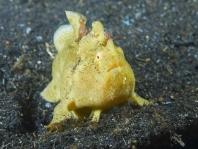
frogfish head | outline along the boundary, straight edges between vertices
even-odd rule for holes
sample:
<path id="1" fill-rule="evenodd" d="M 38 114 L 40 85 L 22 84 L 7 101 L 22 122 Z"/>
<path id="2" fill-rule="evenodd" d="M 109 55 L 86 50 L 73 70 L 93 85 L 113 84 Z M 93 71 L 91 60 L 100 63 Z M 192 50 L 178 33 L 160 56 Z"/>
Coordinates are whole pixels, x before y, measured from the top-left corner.
<path id="1" fill-rule="evenodd" d="M 113 40 L 106 37 L 102 24 L 97 21 L 92 24 L 92 29 L 89 34 L 83 36 L 79 42 L 79 46 L 77 52 L 79 60 L 78 66 L 76 67 L 73 78 L 73 88 L 78 99 L 75 103 L 77 107 L 92 107 L 101 108 L 106 107 L 104 108 L 109 108 L 124 102 L 128 100 L 134 90 L 135 82 L 133 71 L 128 63 L 125 59 L 123 52 L 121 48 L 114 45 Z M 74 95 L 72 93 L 72 98 Z"/>

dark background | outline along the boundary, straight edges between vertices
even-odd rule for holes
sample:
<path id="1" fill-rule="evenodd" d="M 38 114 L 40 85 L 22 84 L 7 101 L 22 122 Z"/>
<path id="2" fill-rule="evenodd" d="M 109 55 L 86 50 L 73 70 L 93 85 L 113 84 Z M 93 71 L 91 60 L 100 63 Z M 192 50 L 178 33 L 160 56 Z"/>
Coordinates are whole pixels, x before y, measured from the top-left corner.
<path id="1" fill-rule="evenodd" d="M 198 148 L 198 77 L 198 1 L 194 0 L 169 0 L 165 1 L 159 0 L 110 0 L 106 1 L 100 0 L 45 0 L 41 1 L 37 0 L 0 0 L 0 116 L 0 145 L 2 149 L 7 148 L 58 148 L 145 148 L 189 148 L 194 149 Z M 51 103 L 49 108 L 46 105 L 46 101 L 40 97 L 39 93 L 44 89 L 51 79 L 51 68 L 52 60 L 46 51 L 46 41 L 50 46 L 50 52 L 57 53 L 53 46 L 53 34 L 59 26 L 68 22 L 65 16 L 65 10 L 75 11 L 83 14 L 88 18 L 87 27 L 90 28 L 93 21 L 98 20 L 102 22 L 106 30 L 111 33 L 115 43 L 123 49 L 127 60 L 133 68 L 136 78 L 136 86 L 135 91 L 144 98 L 150 99 L 154 102 L 154 106 L 147 106 L 139 108 L 130 103 L 113 108 L 110 112 L 101 115 L 99 123 L 89 123 L 89 120 L 80 121 L 70 120 L 64 123 L 62 133 L 50 133 L 46 131 L 45 125 L 49 124 L 52 118 L 52 111 L 56 104 Z M 144 62 L 139 59 L 151 58 L 151 62 Z"/>

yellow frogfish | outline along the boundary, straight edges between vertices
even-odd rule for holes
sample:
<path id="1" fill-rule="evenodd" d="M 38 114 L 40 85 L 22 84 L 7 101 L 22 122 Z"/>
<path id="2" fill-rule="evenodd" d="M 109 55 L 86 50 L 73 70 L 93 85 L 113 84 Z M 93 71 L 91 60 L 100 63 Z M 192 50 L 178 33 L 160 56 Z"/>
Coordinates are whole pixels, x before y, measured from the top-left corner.
<path id="1" fill-rule="evenodd" d="M 98 122 L 102 111 L 109 109 L 119 104 L 126 103 L 129 99 L 141 106 L 145 104 L 149 104 L 149 101 L 142 98 L 134 92 L 135 82 L 134 74 L 132 68 L 126 60 L 122 49 L 114 44 L 113 39 L 105 32 L 102 24 L 98 21 L 92 22 L 92 28 L 89 32 L 85 27 L 86 19 L 82 14 L 70 11 L 66 11 L 66 15 L 69 21 L 70 25 L 63 25 L 54 33 L 54 45 L 58 52 L 53 61 L 52 68 L 52 80 L 45 89 L 41 92 L 41 96 L 46 100 L 50 102 L 59 102 L 55 108 L 53 114 L 53 118 L 51 122 L 47 127 L 50 131 L 61 131 L 62 127 L 62 121 L 69 118 L 82 119 L 86 117 L 92 117 L 91 121 Z"/>

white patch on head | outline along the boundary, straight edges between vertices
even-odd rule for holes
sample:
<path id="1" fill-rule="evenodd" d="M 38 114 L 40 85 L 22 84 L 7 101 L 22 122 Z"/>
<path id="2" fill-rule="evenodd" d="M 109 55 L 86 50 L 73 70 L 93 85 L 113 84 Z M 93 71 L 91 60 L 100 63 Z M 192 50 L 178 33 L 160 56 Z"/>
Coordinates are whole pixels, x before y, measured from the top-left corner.
<path id="1" fill-rule="evenodd" d="M 63 25 L 59 27 L 54 34 L 53 40 L 54 42 L 55 47 L 57 50 L 58 51 L 62 50 L 63 45 L 64 47 L 65 42 L 72 38 L 73 36 L 73 29 L 71 25 Z"/>

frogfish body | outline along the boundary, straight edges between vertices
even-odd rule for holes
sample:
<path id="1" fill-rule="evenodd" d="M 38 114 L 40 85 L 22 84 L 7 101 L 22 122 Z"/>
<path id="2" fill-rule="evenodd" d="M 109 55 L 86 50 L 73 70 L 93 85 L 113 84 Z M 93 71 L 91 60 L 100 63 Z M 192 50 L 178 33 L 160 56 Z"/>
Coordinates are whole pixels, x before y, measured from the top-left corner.
<path id="1" fill-rule="evenodd" d="M 89 117 L 92 113 L 92 121 L 99 121 L 100 113 L 105 110 L 126 102 L 130 99 L 135 102 L 140 106 L 150 103 L 148 101 L 140 97 L 134 92 L 135 82 L 134 74 L 132 68 L 126 60 L 122 49 L 116 46 L 108 34 L 104 32 L 103 25 L 98 21 L 92 22 L 92 31 L 87 31 L 86 26 L 85 28 L 86 19 L 83 15 L 75 12 L 66 11 L 66 15 L 71 25 L 63 25 L 54 33 L 54 45 L 58 52 L 58 53 L 53 61 L 52 70 L 52 80 L 46 88 L 41 92 L 41 96 L 46 100 L 50 102 L 59 102 L 55 108 L 53 114 L 53 118 L 51 122 L 48 126 L 49 130 L 52 130 L 65 119 L 70 118 L 82 119 L 85 117 Z"/>

